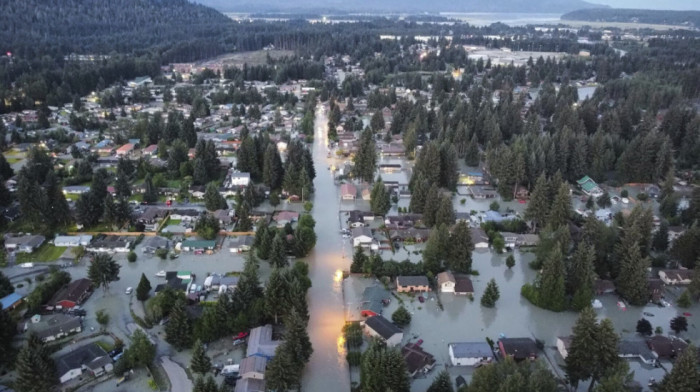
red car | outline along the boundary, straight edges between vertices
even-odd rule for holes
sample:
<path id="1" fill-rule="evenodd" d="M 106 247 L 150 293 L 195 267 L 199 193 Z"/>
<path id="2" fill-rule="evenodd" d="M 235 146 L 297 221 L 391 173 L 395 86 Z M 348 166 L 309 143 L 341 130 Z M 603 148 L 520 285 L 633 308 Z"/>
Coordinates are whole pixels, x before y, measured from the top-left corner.
<path id="1" fill-rule="evenodd" d="M 242 339 L 248 337 L 249 333 L 247 332 L 240 332 L 232 338 L 235 340 Z"/>
<path id="2" fill-rule="evenodd" d="M 423 296 L 419 296 L 418 299 L 420 303 L 424 303 L 425 302 L 425 298 Z"/>
<path id="3" fill-rule="evenodd" d="M 422 345 L 423 341 L 424 343 L 423 339 L 419 339 L 416 343 L 417 347 L 418 346 Z"/>

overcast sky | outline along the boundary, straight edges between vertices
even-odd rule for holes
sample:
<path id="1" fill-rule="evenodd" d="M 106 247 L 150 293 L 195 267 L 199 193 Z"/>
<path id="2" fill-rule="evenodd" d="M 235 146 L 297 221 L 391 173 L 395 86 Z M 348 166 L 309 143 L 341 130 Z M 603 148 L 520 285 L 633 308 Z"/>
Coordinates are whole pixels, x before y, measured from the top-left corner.
<path id="1" fill-rule="evenodd" d="M 592 3 L 603 4 L 618 8 L 656 9 L 679 10 L 700 10 L 700 0 L 587 0 Z"/>

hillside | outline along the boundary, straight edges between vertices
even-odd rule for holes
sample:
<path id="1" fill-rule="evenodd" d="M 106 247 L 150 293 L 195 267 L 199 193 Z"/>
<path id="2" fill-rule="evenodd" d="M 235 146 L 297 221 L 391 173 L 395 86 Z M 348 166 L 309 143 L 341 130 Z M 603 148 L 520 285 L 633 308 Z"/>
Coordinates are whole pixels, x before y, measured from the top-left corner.
<path id="1" fill-rule="evenodd" d="M 270 11 L 300 12 L 309 11 L 381 12 L 395 12 L 399 13 L 414 12 L 514 12 L 537 13 L 562 13 L 584 8 L 599 6 L 582 0 L 496 0 L 492 1 L 472 0 L 435 0 L 431 1 L 417 0 L 357 0 L 353 1 L 335 0 L 303 0 L 291 2 L 284 0 L 270 0 L 263 2 L 259 2 L 252 0 L 195 0 L 201 3 L 223 11 L 257 12 Z"/>
<path id="2" fill-rule="evenodd" d="M 107 53 L 114 52 L 125 53 L 156 48 L 170 50 L 169 55 L 176 59 L 184 60 L 188 57 L 199 58 L 220 53 L 224 50 L 224 33 L 231 30 L 232 22 L 220 13 L 210 8 L 183 0 L 3 0 L 0 4 L 0 48 L 3 53 L 8 51 L 28 57 L 38 54 L 61 55 L 71 53 Z"/>
<path id="3" fill-rule="evenodd" d="M 656 24 L 673 25 L 691 27 L 695 27 L 700 26 L 700 11 L 681 11 L 659 10 L 623 9 L 615 9 L 611 8 L 601 9 L 583 9 L 570 12 L 561 17 L 562 20 L 571 20 L 597 22 L 614 22 L 635 23 Z"/>

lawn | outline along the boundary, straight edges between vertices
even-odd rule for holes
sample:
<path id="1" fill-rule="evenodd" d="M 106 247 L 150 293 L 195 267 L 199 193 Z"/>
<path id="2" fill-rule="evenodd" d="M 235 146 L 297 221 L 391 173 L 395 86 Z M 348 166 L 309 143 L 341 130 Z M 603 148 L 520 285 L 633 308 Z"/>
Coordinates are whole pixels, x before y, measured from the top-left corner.
<path id="1" fill-rule="evenodd" d="M 95 342 L 97 345 L 107 352 L 108 352 L 114 349 L 114 345 L 102 340 L 100 340 Z"/>
<path id="2" fill-rule="evenodd" d="M 63 254 L 67 247 L 57 247 L 51 244 L 46 243 L 41 246 L 34 252 L 30 254 L 26 253 L 18 253 L 16 257 L 16 263 L 35 262 L 44 262 L 55 261 Z"/>
<path id="3" fill-rule="evenodd" d="M 25 158 L 17 158 L 13 157 L 11 158 L 6 158 L 6 161 L 10 164 L 14 164 L 19 162 L 23 160 Z"/>
<path id="4" fill-rule="evenodd" d="M 170 219 L 170 217 L 166 225 L 164 226 L 171 225 L 178 225 L 183 221 L 175 219 Z"/>

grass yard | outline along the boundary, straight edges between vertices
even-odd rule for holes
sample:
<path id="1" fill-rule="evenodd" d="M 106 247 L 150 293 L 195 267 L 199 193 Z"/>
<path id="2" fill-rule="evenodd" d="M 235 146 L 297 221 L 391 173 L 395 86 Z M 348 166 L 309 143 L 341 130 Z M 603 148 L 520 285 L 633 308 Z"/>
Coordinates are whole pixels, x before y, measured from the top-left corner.
<path id="1" fill-rule="evenodd" d="M 16 257 L 16 263 L 35 262 L 48 262 L 57 260 L 64 252 L 66 249 L 66 247 L 57 247 L 51 244 L 46 243 L 41 246 L 34 252 L 30 254 L 24 253 L 18 253 Z"/>
<path id="2" fill-rule="evenodd" d="M 168 222 L 163 226 L 172 225 L 180 225 L 182 221 L 183 220 L 171 219 L 169 218 Z"/>
<path id="3" fill-rule="evenodd" d="M 14 164 L 19 162 L 23 160 L 24 160 L 24 158 L 20 158 L 13 157 L 9 158 L 6 158 L 6 161 L 10 164 Z"/>
<path id="4" fill-rule="evenodd" d="M 114 349 L 114 345 L 109 343 L 105 341 L 100 340 L 95 342 L 97 345 L 107 352 L 108 352 Z"/>

